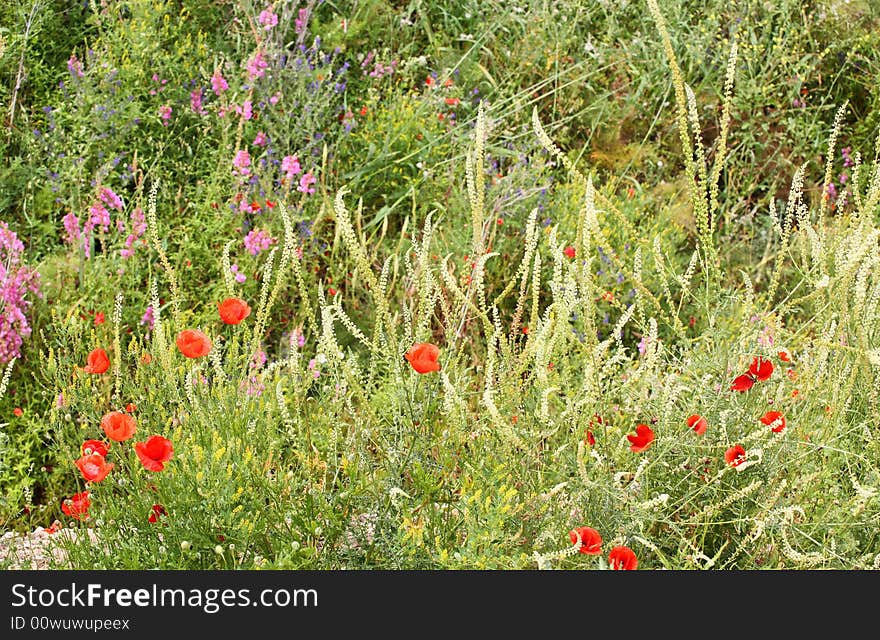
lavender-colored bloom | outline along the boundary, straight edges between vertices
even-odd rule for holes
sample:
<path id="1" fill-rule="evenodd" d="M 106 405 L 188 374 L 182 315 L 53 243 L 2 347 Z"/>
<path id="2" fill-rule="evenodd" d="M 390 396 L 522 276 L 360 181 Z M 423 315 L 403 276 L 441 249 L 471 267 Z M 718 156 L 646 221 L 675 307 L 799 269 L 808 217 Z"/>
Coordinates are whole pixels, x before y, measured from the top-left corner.
<path id="1" fill-rule="evenodd" d="M 68 60 L 67 65 L 69 73 L 75 78 L 81 78 L 85 75 L 82 70 L 82 65 L 75 54 L 72 54 Z"/>
<path id="2" fill-rule="evenodd" d="M 89 219 L 87 225 L 90 229 L 100 226 L 105 233 L 109 230 L 110 220 L 110 215 L 106 208 L 101 203 L 94 203 L 89 210 Z"/>

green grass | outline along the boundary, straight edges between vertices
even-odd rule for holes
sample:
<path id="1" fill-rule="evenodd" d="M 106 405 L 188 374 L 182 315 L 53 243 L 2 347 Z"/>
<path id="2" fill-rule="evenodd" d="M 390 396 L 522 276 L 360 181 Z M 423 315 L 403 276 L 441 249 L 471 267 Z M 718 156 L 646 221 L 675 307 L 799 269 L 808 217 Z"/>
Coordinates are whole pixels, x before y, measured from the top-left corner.
<path id="1" fill-rule="evenodd" d="M 41 16 L 43 30 L 74 20 L 64 39 L 22 39 L 26 10 L 11 15 L 0 52 L 4 104 L 11 103 L 21 51 L 30 70 L 0 165 L 0 215 L 26 244 L 25 259 L 41 271 L 43 295 L 29 313 L 33 330 L 1 396 L 0 527 L 21 532 L 53 523 L 94 530 L 98 543 L 66 542 L 66 567 L 119 569 L 606 568 L 612 547 L 630 546 L 642 569 L 874 569 L 880 556 L 878 537 L 878 259 L 877 16 L 873 2 L 659 2 L 671 49 L 648 2 L 605 3 L 325 2 L 314 5 L 305 45 L 320 34 L 322 53 L 306 64 L 271 65 L 263 78 L 248 78 L 245 66 L 258 49 L 276 63 L 285 43 L 297 42 L 295 2 L 275 3 L 292 17 L 286 34 L 261 28 L 258 3 L 156 2 L 136 16 L 120 5 L 106 12 Z M 87 484 L 74 464 L 84 439 L 102 438 L 101 417 L 131 403 L 138 427 L 132 440 L 111 443 L 109 477 Z M 62 217 L 73 210 L 84 222 L 102 184 L 122 194 L 125 205 L 89 256 L 63 241 Z M 133 445 L 155 434 L 171 439 L 175 453 L 162 472 L 144 469 Z M 317 177 L 312 195 L 279 181 L 281 158 L 291 154 Z M 419 375 L 403 356 L 418 341 L 438 345 L 440 370 Z M 186 359 L 174 342 L 183 329 L 201 329 L 213 340 L 209 356 Z M 221 323 L 215 305 L 230 295 L 246 300 L 254 311 L 238 326 Z M 773 373 L 740 394 L 730 386 L 759 357 L 773 362 Z M 599 555 L 580 554 L 568 531 L 589 525 L 603 536 Z M 62 500 L 88 488 L 91 514 L 81 522 L 62 513 Z M 107 373 L 84 374 L 87 354 L 100 346 L 111 355 Z M 242 239 L 254 228 L 275 238 L 268 250 L 249 253 Z M 148 227 L 123 258 L 136 207 L 147 213 Z M 655 440 L 638 453 L 629 446 L 638 425 L 649 425 Z M 734 38 L 738 47 L 732 93 L 725 99 L 725 77 Z M 232 172 L 233 156 L 247 148 L 252 160 L 247 177 Z M 784 414 L 787 426 L 778 434 L 760 419 L 772 410 Z M 217 97 L 209 79 L 221 64 L 230 89 Z M 66 71 L 71 51 L 86 63 L 82 80 Z M 234 112 L 249 97 L 258 117 L 245 121 Z M 708 430 L 699 436 L 686 423 L 692 414 L 706 418 Z M 724 454 L 740 444 L 747 462 L 732 467 Z M 191 108 L 191 92 L 203 88 L 204 115 Z M 822 199 L 827 166 L 838 197 Z M 163 104 L 174 106 L 168 127 L 157 114 Z M 151 329 L 142 317 L 149 304 L 158 318 Z M 147 521 L 155 504 L 166 510 L 155 524 Z M 685 84 L 694 96 L 689 117 Z"/>

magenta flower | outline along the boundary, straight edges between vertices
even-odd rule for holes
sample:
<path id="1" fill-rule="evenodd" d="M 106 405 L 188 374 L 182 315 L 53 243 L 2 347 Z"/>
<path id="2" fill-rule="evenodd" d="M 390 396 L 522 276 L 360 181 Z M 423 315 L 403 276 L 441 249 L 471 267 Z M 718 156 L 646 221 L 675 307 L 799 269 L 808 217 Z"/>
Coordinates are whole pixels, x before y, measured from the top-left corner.
<path id="1" fill-rule="evenodd" d="M 258 19 L 259 23 L 263 26 L 266 31 L 270 31 L 278 22 L 278 18 L 276 14 L 272 12 L 271 8 L 267 8 L 262 11 L 259 15 Z"/>
<path id="2" fill-rule="evenodd" d="M 82 65 L 75 54 L 72 54 L 68 60 L 67 65 L 69 72 L 73 77 L 78 78 L 82 78 L 84 75 L 82 69 Z"/>
<path id="3" fill-rule="evenodd" d="M 235 105 L 235 111 L 237 114 L 242 116 L 244 120 L 250 120 L 253 114 L 252 109 L 252 102 L 249 100 L 245 100 L 241 107 Z"/>
<path id="4" fill-rule="evenodd" d="M 214 73 L 211 79 L 212 89 L 217 96 L 220 96 L 224 91 L 228 90 L 228 83 L 223 77 L 218 69 Z"/>
<path id="5" fill-rule="evenodd" d="M 168 126 L 172 114 L 173 108 L 169 105 L 161 105 L 158 110 L 159 115 L 163 122 L 163 126 Z"/>
<path id="6" fill-rule="evenodd" d="M 105 233 L 109 230 L 110 220 L 110 215 L 106 208 L 101 203 L 96 203 L 90 207 L 89 212 L 90 216 L 87 225 L 89 229 L 90 229 L 100 226 Z"/>
<path id="7" fill-rule="evenodd" d="M 41 297 L 39 290 L 39 272 L 22 264 L 21 256 L 24 250 L 23 244 L 5 222 L 0 221 L 0 310 L 0 365 L 6 365 L 11 359 L 21 356 L 21 348 L 24 339 L 31 335 L 31 327 L 26 314 L 32 303 L 27 296 L 29 292 Z"/>
<path id="8" fill-rule="evenodd" d="M 270 236 L 262 229 L 252 229 L 246 236 L 244 239 L 244 247 L 253 255 L 257 255 L 260 251 L 268 249 L 276 240 Z"/>
<path id="9" fill-rule="evenodd" d="M 294 175 L 301 173 L 301 167 L 297 157 L 288 155 L 282 159 L 281 170 L 287 174 L 287 179 L 292 180 Z"/>
<path id="10" fill-rule="evenodd" d="M 251 159 L 247 150 L 239 150 L 236 154 L 233 160 L 233 164 L 234 170 L 237 170 L 242 176 L 249 175 L 250 171 L 249 167 L 251 163 Z"/>
<path id="11" fill-rule="evenodd" d="M 123 248 L 119 250 L 121 255 L 125 260 L 134 254 L 134 243 L 146 232 L 146 224 L 143 210 L 138 206 L 132 213 L 130 217 L 132 224 L 132 232 L 127 236 Z"/>
<path id="12" fill-rule="evenodd" d="M 268 142 L 268 138 L 263 131 L 259 131 L 256 136 L 253 143 L 256 146 L 265 146 Z"/>
<path id="13" fill-rule="evenodd" d="M 154 310 L 151 305 L 147 306 L 145 311 L 139 324 L 146 324 L 149 331 L 152 331 L 154 326 L 155 321 Z"/>
<path id="14" fill-rule="evenodd" d="M 233 264 L 230 266 L 230 270 L 234 275 L 236 282 L 241 283 L 245 282 L 247 278 L 244 274 L 239 272 L 239 268 L 237 264 Z"/>
<path id="15" fill-rule="evenodd" d="M 309 194 L 315 193 L 315 189 L 309 187 L 316 182 L 316 178 L 311 172 L 307 172 L 301 177 L 298 189 L 297 190 L 304 193 Z"/>
<path id="16" fill-rule="evenodd" d="M 261 51 L 257 51 L 252 58 L 248 61 L 247 66 L 248 78 L 252 81 L 256 79 L 261 78 L 264 74 L 268 64 L 264 59 Z"/>

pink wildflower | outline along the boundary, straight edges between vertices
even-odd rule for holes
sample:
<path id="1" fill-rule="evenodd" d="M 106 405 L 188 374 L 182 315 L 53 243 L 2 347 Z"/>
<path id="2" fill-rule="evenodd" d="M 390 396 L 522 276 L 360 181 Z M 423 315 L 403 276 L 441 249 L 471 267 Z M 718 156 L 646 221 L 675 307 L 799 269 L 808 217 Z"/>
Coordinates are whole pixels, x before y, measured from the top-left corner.
<path id="1" fill-rule="evenodd" d="M 248 72 L 248 78 L 252 81 L 263 76 L 268 65 L 263 56 L 261 51 L 257 51 L 254 55 L 248 62 L 246 67 Z"/>
<path id="2" fill-rule="evenodd" d="M 267 8 L 262 11 L 259 15 L 258 19 L 259 23 L 263 26 L 266 31 L 270 31 L 278 22 L 278 16 L 272 12 L 271 8 Z"/>
<path id="3" fill-rule="evenodd" d="M 256 255 L 261 251 L 269 248 L 276 240 L 270 236 L 262 229 L 252 229 L 244 239 L 244 246 L 252 255 Z"/>
<path id="4" fill-rule="evenodd" d="M 315 189 L 309 187 L 316 182 L 316 178 L 311 172 L 307 172 L 301 177 L 298 189 L 298 191 L 308 194 L 312 194 L 315 193 Z"/>
<path id="5" fill-rule="evenodd" d="M 163 105 L 159 107 L 158 113 L 160 117 L 163 121 L 163 126 L 168 126 L 172 114 L 173 108 L 169 105 Z"/>
<path id="6" fill-rule="evenodd" d="M 287 174 L 287 179 L 292 180 L 294 175 L 301 173 L 301 167 L 297 157 L 288 155 L 282 159 L 281 170 Z"/>
<path id="7" fill-rule="evenodd" d="M 217 96 L 220 96 L 224 91 L 228 90 L 228 83 L 223 77 L 218 69 L 214 73 L 211 79 L 212 89 Z"/>

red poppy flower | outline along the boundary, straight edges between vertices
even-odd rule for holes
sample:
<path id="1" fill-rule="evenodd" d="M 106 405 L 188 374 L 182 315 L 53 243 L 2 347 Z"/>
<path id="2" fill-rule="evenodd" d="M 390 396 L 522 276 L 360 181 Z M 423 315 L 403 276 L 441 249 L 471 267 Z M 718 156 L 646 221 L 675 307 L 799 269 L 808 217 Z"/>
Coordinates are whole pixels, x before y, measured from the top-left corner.
<path id="1" fill-rule="evenodd" d="M 49 526 L 43 530 L 48 534 L 53 534 L 58 532 L 62 527 L 60 521 L 56 520 Z"/>
<path id="2" fill-rule="evenodd" d="M 89 353 L 87 360 L 87 364 L 84 368 L 84 372 L 92 374 L 101 374 L 107 371 L 110 365 L 110 361 L 106 352 L 103 348 L 98 348 Z"/>
<path id="3" fill-rule="evenodd" d="M 404 357 L 418 373 L 423 374 L 440 370 L 440 366 L 438 362 L 439 348 L 433 344 L 427 343 L 415 343 L 407 352 Z"/>
<path id="4" fill-rule="evenodd" d="M 790 356 L 788 352 L 786 351 L 779 351 L 777 355 L 780 359 L 781 360 L 785 362 L 791 362 Z"/>
<path id="5" fill-rule="evenodd" d="M 572 544 L 578 544 L 580 539 L 579 552 L 590 555 L 599 555 L 601 551 L 602 538 L 598 531 L 590 527 L 580 527 L 569 532 L 569 536 Z"/>
<path id="6" fill-rule="evenodd" d="M 460 103 L 460 99 L 458 98 L 446 98 L 445 101 L 446 104 L 452 106 L 456 106 Z"/>
<path id="7" fill-rule="evenodd" d="M 570 259 L 571 259 L 575 258 L 576 254 L 576 249 L 572 246 L 566 246 L 563 251 L 564 255 Z"/>
<path id="8" fill-rule="evenodd" d="M 202 331 L 188 329 L 180 332 L 176 339 L 176 344 L 181 353 L 188 358 L 197 358 L 202 357 L 208 354 L 212 347 L 211 340 Z"/>
<path id="9" fill-rule="evenodd" d="M 114 411 L 104 415 L 101 421 L 102 428 L 110 439 L 119 442 L 125 441 L 132 437 L 136 430 L 136 420 L 131 416 L 118 411 Z"/>
<path id="10" fill-rule="evenodd" d="M 63 501 L 61 508 L 63 513 L 76 519 L 82 520 L 88 517 L 88 512 L 90 505 L 89 491 L 83 491 L 72 496 L 72 497 Z"/>
<path id="11" fill-rule="evenodd" d="M 98 454 L 102 456 L 106 456 L 110 448 L 110 444 L 99 440 L 91 439 L 84 442 L 81 446 L 81 452 L 84 457 L 92 454 Z"/>
<path id="12" fill-rule="evenodd" d="M 595 436 L 591 430 L 587 430 L 585 440 L 585 442 L 591 446 L 594 446 L 596 442 Z"/>
<path id="13" fill-rule="evenodd" d="M 707 421 L 702 416 L 696 415 L 691 415 L 687 420 L 688 427 L 693 429 L 698 435 L 703 435 L 707 429 L 708 425 Z"/>
<path id="14" fill-rule="evenodd" d="M 269 200 L 266 200 L 266 206 L 271 209 L 272 207 L 273 209 L 276 205 L 276 203 Z"/>
<path id="15" fill-rule="evenodd" d="M 626 436 L 631 443 L 631 451 L 638 453 L 644 451 L 651 445 L 654 440 L 654 433 L 648 425 L 640 424 L 636 428 L 636 434 Z"/>
<path id="16" fill-rule="evenodd" d="M 160 471 L 164 469 L 164 463 L 170 460 L 173 454 L 173 447 L 171 441 L 161 436 L 153 435 L 148 438 L 146 442 L 139 442 L 135 443 L 135 451 L 143 465 L 147 470 L 154 471 Z"/>
<path id="17" fill-rule="evenodd" d="M 753 386 L 755 381 L 753 377 L 747 374 L 737 376 L 731 385 L 731 390 L 740 392 L 744 392 L 748 390 Z"/>
<path id="18" fill-rule="evenodd" d="M 96 453 L 92 453 L 83 456 L 75 461 L 76 466 L 80 469 L 84 478 L 87 482 L 100 482 L 107 476 L 114 466 L 114 463 L 107 463 L 103 455 Z"/>
<path id="19" fill-rule="evenodd" d="M 99 325 L 104 323 L 105 321 L 105 314 L 102 312 L 96 312 L 94 316 L 94 325 Z"/>
<path id="20" fill-rule="evenodd" d="M 744 449 L 741 445 L 738 444 L 727 449 L 724 456 L 726 463 L 733 467 L 735 467 L 745 461 L 746 457 L 746 453 Z"/>
<path id="21" fill-rule="evenodd" d="M 638 561 L 634 552 L 629 548 L 625 546 L 615 546 L 610 552 L 608 558 L 609 565 L 611 570 L 636 570 L 638 565 Z"/>
<path id="22" fill-rule="evenodd" d="M 786 421 L 784 415 L 777 411 L 769 411 L 759 419 L 762 423 L 771 427 L 771 431 L 775 433 L 780 433 L 786 428 Z"/>
<path id="23" fill-rule="evenodd" d="M 221 320 L 226 324 L 237 325 L 250 315 L 251 311 L 250 307 L 245 301 L 238 298 L 227 298 L 218 304 L 218 309 Z"/>
<path id="24" fill-rule="evenodd" d="M 15 407 L 13 410 L 13 415 L 17 417 L 19 417 L 23 415 L 23 410 L 19 407 Z"/>
<path id="25" fill-rule="evenodd" d="M 770 378 L 774 369 L 772 361 L 759 357 L 755 357 L 752 362 L 747 372 L 761 382 Z"/>
<path id="26" fill-rule="evenodd" d="M 133 403 L 128 403 L 125 408 L 125 411 L 129 413 L 133 413 L 137 410 L 137 406 Z"/>
<path id="27" fill-rule="evenodd" d="M 154 504 L 151 509 L 151 512 L 148 518 L 148 522 L 152 523 L 156 523 L 159 519 L 160 516 L 167 516 L 167 512 L 164 507 L 160 504 Z"/>

